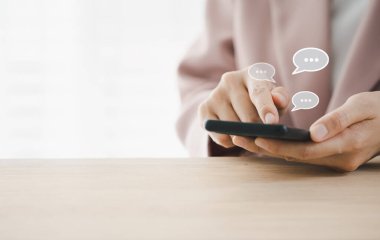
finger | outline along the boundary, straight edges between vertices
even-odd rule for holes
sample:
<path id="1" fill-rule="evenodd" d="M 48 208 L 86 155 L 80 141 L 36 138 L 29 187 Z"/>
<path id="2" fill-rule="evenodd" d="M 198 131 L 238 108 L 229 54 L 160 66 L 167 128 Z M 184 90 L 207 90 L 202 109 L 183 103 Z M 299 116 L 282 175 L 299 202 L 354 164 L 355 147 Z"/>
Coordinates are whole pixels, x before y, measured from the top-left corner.
<path id="1" fill-rule="evenodd" d="M 323 142 L 318 143 L 310 142 L 305 143 L 301 142 L 293 142 L 259 138 L 255 139 L 255 143 L 258 147 L 262 148 L 271 153 L 280 156 L 307 161 L 315 159 L 319 159 L 349 153 L 363 153 L 365 148 L 366 148 L 370 145 L 372 141 L 367 129 L 371 128 L 369 122 L 365 121 L 353 125 L 348 128 L 338 135 Z"/>
<path id="2" fill-rule="evenodd" d="M 209 135 L 212 140 L 213 141 L 217 144 L 224 147 L 225 148 L 231 148 L 235 146 L 232 141 L 230 136 L 216 133 L 212 132 L 209 132 Z M 216 115 L 212 114 L 211 113 L 208 117 L 209 120 L 219 120 L 219 119 Z"/>
<path id="3" fill-rule="evenodd" d="M 230 136 L 216 133 L 214 132 L 208 132 L 208 134 L 212 141 L 217 144 L 223 147 L 228 148 L 234 147 L 234 145 L 231 140 Z M 201 115 L 206 117 L 201 119 L 202 123 L 206 120 L 219 120 L 218 116 L 215 114 L 205 109 L 207 108 L 200 108 L 199 110 Z M 204 128 L 204 124 L 202 124 L 203 129 Z"/>
<path id="4" fill-rule="evenodd" d="M 326 156 L 322 157 L 324 155 L 314 155 L 313 157 L 304 155 L 306 149 L 311 149 L 310 145 L 302 143 L 291 143 L 283 141 L 275 140 L 270 140 L 261 138 L 257 138 L 255 143 L 258 147 L 263 149 L 276 157 L 282 158 L 288 161 L 297 162 L 316 165 L 327 166 L 331 167 L 333 165 L 330 160 L 332 156 L 336 157 L 336 154 Z M 313 143 L 316 144 L 318 143 Z"/>
<path id="5" fill-rule="evenodd" d="M 343 131 L 350 126 L 354 124 L 365 120 L 370 118 L 368 113 L 372 111 L 361 101 L 352 100 L 348 101 L 342 106 L 330 113 L 326 115 L 314 123 L 310 128 L 311 136 L 314 142 L 321 142 L 333 137 Z"/>
<path id="6" fill-rule="evenodd" d="M 274 86 L 272 82 L 262 81 L 248 80 L 247 86 L 251 100 L 255 106 L 260 117 L 263 122 L 269 124 L 274 124 L 279 122 L 279 115 L 276 107 L 274 103 L 272 98 L 271 91 Z"/>
<path id="7" fill-rule="evenodd" d="M 337 171 L 344 172 L 352 172 L 356 170 L 362 165 L 367 162 L 371 160 L 371 158 L 366 156 L 362 154 L 354 153 L 344 153 L 346 154 L 333 155 L 328 157 L 316 159 L 312 159 L 308 161 L 298 161 L 303 163 L 321 166 L 328 167 Z"/>
<path id="8" fill-rule="evenodd" d="M 255 144 L 254 139 L 250 139 L 245 137 L 235 136 L 232 139 L 234 144 L 250 152 L 255 153 L 259 153 L 259 147 Z"/>
<path id="9" fill-rule="evenodd" d="M 284 141 L 277 140 L 273 140 L 258 138 L 255 142 L 257 146 L 273 154 L 287 158 L 296 159 L 302 161 L 306 161 L 314 159 L 326 157 L 337 154 L 343 153 L 345 149 L 344 150 L 343 140 L 340 138 L 333 139 L 322 143 L 304 143 Z"/>
<path id="10" fill-rule="evenodd" d="M 239 117 L 238 117 L 233 108 L 231 103 L 221 103 L 219 107 L 216 110 L 215 108 L 215 113 L 219 120 L 226 121 L 233 121 L 235 122 L 240 121 Z"/>
<path id="11" fill-rule="evenodd" d="M 287 161 L 301 163 L 305 164 L 318 166 L 325 167 L 341 172 L 350 172 L 356 170 L 357 166 L 356 168 L 351 162 L 352 156 L 351 154 L 344 154 L 340 155 L 333 155 L 328 157 L 315 159 L 305 160 L 303 160 L 288 158 Z"/>
<path id="12" fill-rule="evenodd" d="M 290 158 L 301 160 L 307 162 L 311 160 L 347 153 L 360 151 L 364 148 L 368 140 L 368 136 L 362 133 L 362 129 L 367 129 L 367 124 L 363 123 L 359 123 L 347 129 L 339 135 L 320 143 L 309 142 L 305 143 L 301 142 L 293 142 L 258 138 L 255 142 L 258 147 L 262 148 L 271 153 Z"/>
<path id="13" fill-rule="evenodd" d="M 284 87 L 275 87 L 271 92 L 273 100 L 274 103 L 279 110 L 284 110 L 288 108 L 290 104 L 290 97 L 287 91 Z"/>
<path id="14" fill-rule="evenodd" d="M 242 91 L 235 91 L 230 93 L 231 103 L 233 108 L 240 120 L 240 121 L 245 122 L 259 122 L 261 121 L 257 111 L 250 99 L 247 89 L 244 88 Z"/>
<path id="15" fill-rule="evenodd" d="M 276 156 L 260 148 L 255 144 L 255 140 L 250 138 L 237 136 L 234 136 L 232 139 L 234 144 L 237 146 L 242 148 L 250 152 L 264 155 L 272 157 L 276 157 Z"/>
<path id="16" fill-rule="evenodd" d="M 240 121 L 238 116 L 237 115 L 234 111 L 231 105 L 226 103 L 218 108 L 215 113 L 216 117 L 216 120 L 231 121 Z M 210 133 L 211 138 L 218 144 L 226 148 L 230 148 L 235 146 L 232 141 L 232 140 L 231 136 L 227 135 L 214 133 Z"/>
<path id="17" fill-rule="evenodd" d="M 255 143 L 259 148 L 263 149 L 276 157 L 284 158 L 289 161 L 297 162 L 328 167 L 337 170 L 347 172 L 355 171 L 358 167 L 369 160 L 373 156 L 373 152 L 363 151 L 369 141 L 365 134 L 361 134 L 363 129 L 368 128 L 367 122 L 360 123 L 350 127 L 342 133 L 333 138 L 321 143 L 291 143 L 283 141 L 262 139 L 256 139 Z"/>

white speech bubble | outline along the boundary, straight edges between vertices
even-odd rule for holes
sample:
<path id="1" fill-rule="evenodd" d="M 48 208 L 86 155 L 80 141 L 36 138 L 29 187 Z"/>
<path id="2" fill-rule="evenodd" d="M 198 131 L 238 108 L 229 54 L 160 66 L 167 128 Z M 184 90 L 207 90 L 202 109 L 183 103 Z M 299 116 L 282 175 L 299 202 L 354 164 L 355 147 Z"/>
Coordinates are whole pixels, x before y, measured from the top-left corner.
<path id="1" fill-rule="evenodd" d="M 316 94 L 312 92 L 308 91 L 302 91 L 295 94 L 292 99 L 292 104 L 293 102 L 294 107 L 292 110 L 292 112 L 300 110 L 307 110 L 312 109 L 319 105 L 319 96 Z"/>
<path id="2" fill-rule="evenodd" d="M 295 75 L 304 72 L 316 72 L 321 70 L 325 68 L 329 63 L 329 57 L 327 53 L 321 49 L 317 48 L 303 48 L 295 53 L 293 57 L 293 62 L 296 68 L 292 75 Z"/>
<path id="3" fill-rule="evenodd" d="M 275 72 L 276 72 L 274 67 L 270 64 L 262 62 L 263 63 L 257 63 L 252 65 L 248 70 L 248 74 L 252 79 L 257 80 L 267 81 L 271 82 L 276 83 L 274 79 Z"/>

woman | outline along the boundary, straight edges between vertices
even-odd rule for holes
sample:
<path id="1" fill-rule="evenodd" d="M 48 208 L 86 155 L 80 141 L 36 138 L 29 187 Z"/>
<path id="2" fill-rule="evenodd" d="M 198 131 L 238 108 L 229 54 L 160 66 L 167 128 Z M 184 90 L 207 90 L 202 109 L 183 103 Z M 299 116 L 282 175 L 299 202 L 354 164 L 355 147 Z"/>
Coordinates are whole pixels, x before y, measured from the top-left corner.
<path id="1" fill-rule="evenodd" d="M 179 65 L 179 82 L 182 104 L 182 110 L 177 126 L 180 137 L 192 156 L 215 156 L 260 154 L 283 158 L 287 160 L 326 166 L 346 171 L 354 171 L 361 165 L 376 157 L 380 152 L 380 43 L 380 0 L 318 0 L 313 1 L 287 0 L 208 0 L 206 30 Z M 257 138 L 253 140 L 246 138 L 208 133 L 202 128 L 202 122 L 207 119 L 215 119 L 248 122 L 280 123 L 299 128 L 310 128 L 313 143 L 297 143 Z M 330 55 L 330 63 L 327 68 L 317 72 L 292 75 L 294 68 L 292 57 L 298 50 L 307 47 L 313 47 L 325 50 Z M 311 110 L 304 110 L 293 112 L 288 111 L 291 97 L 297 92 L 305 90 L 315 92 L 320 98 L 319 106 Z M 268 62 L 276 68 L 276 85 L 270 82 L 253 80 L 248 77 L 247 67 L 257 62 Z"/>

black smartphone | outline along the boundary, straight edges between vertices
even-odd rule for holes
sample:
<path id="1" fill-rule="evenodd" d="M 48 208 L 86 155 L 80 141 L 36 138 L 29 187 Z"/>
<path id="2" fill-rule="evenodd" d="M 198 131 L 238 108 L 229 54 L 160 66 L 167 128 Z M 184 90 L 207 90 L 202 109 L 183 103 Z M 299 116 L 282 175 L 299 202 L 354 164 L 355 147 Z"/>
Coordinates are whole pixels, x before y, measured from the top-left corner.
<path id="1" fill-rule="evenodd" d="M 290 128 L 284 125 L 272 125 L 257 123 L 249 123 L 235 122 L 215 120 L 206 120 L 205 125 L 206 131 L 229 135 L 237 136 L 241 136 L 254 138 L 259 137 L 273 139 L 295 141 L 311 141 L 310 132 L 302 129 Z"/>

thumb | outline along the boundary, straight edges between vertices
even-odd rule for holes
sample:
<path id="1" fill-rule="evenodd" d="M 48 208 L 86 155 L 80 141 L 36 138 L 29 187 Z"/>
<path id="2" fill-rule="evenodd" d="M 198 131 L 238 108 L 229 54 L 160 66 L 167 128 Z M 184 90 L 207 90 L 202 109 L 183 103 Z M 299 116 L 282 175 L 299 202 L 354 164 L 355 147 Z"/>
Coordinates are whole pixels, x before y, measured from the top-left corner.
<path id="1" fill-rule="evenodd" d="M 315 122 L 310 128 L 311 136 L 314 142 L 321 142 L 331 138 L 335 136 L 343 131 L 350 126 L 354 124 L 365 120 L 370 117 L 367 110 L 367 104 L 363 104 L 363 103 L 358 97 L 349 99 L 345 104 L 333 111 L 324 116 Z"/>

